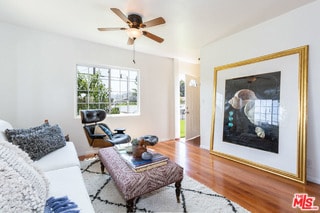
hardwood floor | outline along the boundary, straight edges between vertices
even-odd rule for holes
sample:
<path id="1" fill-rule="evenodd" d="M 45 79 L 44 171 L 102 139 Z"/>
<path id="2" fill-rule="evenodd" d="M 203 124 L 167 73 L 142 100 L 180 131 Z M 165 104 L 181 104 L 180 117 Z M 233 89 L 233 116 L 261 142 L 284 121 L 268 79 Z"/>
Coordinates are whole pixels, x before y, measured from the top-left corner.
<path id="1" fill-rule="evenodd" d="M 300 212 L 299 209 L 294 209 L 291 207 L 294 193 L 306 193 L 310 196 L 315 197 L 314 205 L 320 206 L 320 185 L 312 183 L 302 184 L 274 175 L 231 161 L 212 155 L 206 150 L 200 148 L 193 143 L 174 141 L 167 141 L 165 142 L 160 142 L 156 145 L 150 148 L 165 155 L 183 167 L 186 174 L 220 194 L 237 203 L 252 212 L 282 212 Z"/>

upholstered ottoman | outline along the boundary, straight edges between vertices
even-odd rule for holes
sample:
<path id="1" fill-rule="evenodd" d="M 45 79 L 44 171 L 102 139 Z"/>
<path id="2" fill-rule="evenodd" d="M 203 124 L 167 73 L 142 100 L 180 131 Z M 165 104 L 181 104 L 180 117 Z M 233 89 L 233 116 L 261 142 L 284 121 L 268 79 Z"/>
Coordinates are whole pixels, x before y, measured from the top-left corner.
<path id="1" fill-rule="evenodd" d="M 127 212 L 135 212 L 135 207 L 136 199 L 142 195 L 151 192 L 155 190 L 173 183 L 175 183 L 176 191 L 176 198 L 178 203 L 180 202 L 180 198 L 181 182 L 183 178 L 183 168 L 175 163 L 169 160 L 167 164 L 162 166 L 143 171 L 138 173 L 133 171 L 120 156 L 113 146 L 108 148 L 103 148 L 99 150 L 98 154 L 101 161 L 101 171 L 104 172 L 105 167 L 109 173 L 114 181 L 119 191 L 123 197 L 126 201 L 127 205 Z"/>

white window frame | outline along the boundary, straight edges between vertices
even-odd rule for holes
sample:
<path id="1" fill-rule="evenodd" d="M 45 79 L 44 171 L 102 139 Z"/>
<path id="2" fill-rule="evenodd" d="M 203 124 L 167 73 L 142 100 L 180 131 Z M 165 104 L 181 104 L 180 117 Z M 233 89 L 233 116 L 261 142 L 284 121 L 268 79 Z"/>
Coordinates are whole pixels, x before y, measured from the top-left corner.
<path id="1" fill-rule="evenodd" d="M 140 115 L 140 70 L 137 69 L 120 67 L 110 66 L 76 64 L 76 79 L 75 110 L 76 117 L 79 117 L 80 110 L 85 109 L 103 109 L 107 111 L 107 116 L 133 116 Z M 95 90 L 95 91 L 87 86 L 87 90 L 83 90 L 85 83 L 88 83 L 88 79 L 92 79 L 93 74 L 98 74 L 94 76 L 99 79 L 99 86 L 104 85 L 102 92 Z M 82 88 L 79 88 L 79 72 L 83 74 L 82 77 L 86 82 L 80 84 Z M 97 96 L 102 97 L 103 101 L 97 101 Z M 130 105 L 135 102 L 136 100 L 136 105 Z M 85 80 L 84 76 L 88 76 Z M 94 93 L 96 95 L 89 95 Z"/>

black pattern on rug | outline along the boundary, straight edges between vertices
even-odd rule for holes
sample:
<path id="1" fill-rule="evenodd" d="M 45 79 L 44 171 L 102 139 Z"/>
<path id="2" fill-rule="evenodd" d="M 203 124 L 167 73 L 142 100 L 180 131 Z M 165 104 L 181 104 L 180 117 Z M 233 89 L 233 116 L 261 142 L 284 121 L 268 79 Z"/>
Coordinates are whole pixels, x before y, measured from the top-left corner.
<path id="1" fill-rule="evenodd" d="M 223 196 L 213 191 L 189 177 L 185 175 L 181 187 L 181 192 L 180 203 L 176 203 L 175 188 L 174 184 L 169 185 L 142 196 L 136 201 L 136 211 L 139 212 L 181 212 L 225 212 L 227 213 L 248 212 L 247 210 Z M 93 159 L 91 160 L 81 162 L 81 168 L 85 183 L 92 203 L 96 212 L 96 213 L 103 212 L 126 212 L 126 203 L 117 190 L 111 177 L 108 173 L 102 174 L 100 170 L 100 159 Z"/>

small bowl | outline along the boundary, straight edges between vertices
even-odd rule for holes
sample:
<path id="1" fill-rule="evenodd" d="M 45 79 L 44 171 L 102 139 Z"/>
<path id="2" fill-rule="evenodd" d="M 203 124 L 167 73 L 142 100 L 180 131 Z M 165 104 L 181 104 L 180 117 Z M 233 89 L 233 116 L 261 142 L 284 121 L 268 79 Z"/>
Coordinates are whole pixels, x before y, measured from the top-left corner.
<path id="1" fill-rule="evenodd" d="M 152 154 L 149 152 L 143 152 L 141 158 L 144 160 L 148 160 L 152 159 Z"/>

